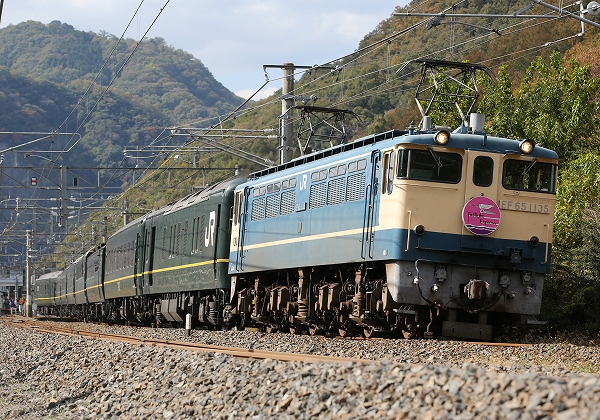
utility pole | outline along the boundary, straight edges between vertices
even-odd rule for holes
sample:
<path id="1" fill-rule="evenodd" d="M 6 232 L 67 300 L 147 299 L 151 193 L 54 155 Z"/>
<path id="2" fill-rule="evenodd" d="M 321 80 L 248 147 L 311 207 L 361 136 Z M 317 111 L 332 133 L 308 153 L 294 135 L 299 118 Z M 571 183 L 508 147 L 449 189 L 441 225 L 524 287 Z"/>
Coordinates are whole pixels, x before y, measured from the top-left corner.
<path id="1" fill-rule="evenodd" d="M 60 214 L 59 222 L 60 226 L 66 226 L 67 222 L 67 166 L 60 166 L 60 201 L 59 216 Z"/>
<path id="2" fill-rule="evenodd" d="M 32 307 L 30 292 L 30 284 L 31 262 L 31 258 L 30 254 L 31 248 L 31 237 L 32 233 L 31 230 L 27 230 L 26 233 L 26 280 L 25 278 L 26 284 L 26 302 L 25 317 L 31 317 Z"/>
<path id="3" fill-rule="evenodd" d="M 294 96 L 294 71 L 297 69 L 315 70 L 321 68 L 334 70 L 337 67 L 327 66 L 297 66 L 292 63 L 284 63 L 281 65 L 263 65 L 263 69 L 268 79 L 266 68 L 281 68 L 283 72 L 282 97 L 282 114 L 280 118 L 280 137 L 279 146 L 280 164 L 286 163 L 288 159 L 287 153 L 288 149 L 287 141 L 291 138 L 293 128 L 292 123 L 292 119 L 288 111 L 294 106 L 296 98 L 305 101 L 318 99 L 314 95 L 309 98 L 298 97 Z"/>
<path id="4" fill-rule="evenodd" d="M 293 91 L 294 89 L 294 72 L 295 68 L 293 63 L 284 63 L 282 69 L 283 73 L 282 96 L 282 117 L 280 121 L 281 127 L 280 131 L 281 135 L 279 149 L 280 147 L 280 164 L 287 163 L 287 152 L 288 148 L 287 144 L 288 140 L 291 136 L 292 130 L 292 120 L 288 112 L 294 105 Z"/>

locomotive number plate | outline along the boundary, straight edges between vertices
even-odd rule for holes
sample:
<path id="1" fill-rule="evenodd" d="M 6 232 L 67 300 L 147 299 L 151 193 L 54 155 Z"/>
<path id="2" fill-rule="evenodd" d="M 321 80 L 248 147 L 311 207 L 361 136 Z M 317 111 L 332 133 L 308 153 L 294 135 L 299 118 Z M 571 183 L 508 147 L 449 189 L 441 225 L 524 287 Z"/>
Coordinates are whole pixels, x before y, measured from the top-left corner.
<path id="1" fill-rule="evenodd" d="M 549 204 L 544 204 L 532 203 L 516 201 L 504 200 L 499 200 L 499 208 L 503 210 L 508 210 L 528 212 L 542 213 L 546 214 L 549 213 Z"/>

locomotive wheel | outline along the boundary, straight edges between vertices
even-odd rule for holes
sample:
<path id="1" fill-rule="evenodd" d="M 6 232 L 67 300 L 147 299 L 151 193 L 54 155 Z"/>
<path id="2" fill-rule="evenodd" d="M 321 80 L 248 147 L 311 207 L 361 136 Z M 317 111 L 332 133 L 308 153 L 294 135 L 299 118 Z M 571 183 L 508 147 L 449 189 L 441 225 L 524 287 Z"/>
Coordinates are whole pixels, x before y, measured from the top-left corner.
<path id="1" fill-rule="evenodd" d="M 413 339 L 417 337 L 417 332 L 414 330 L 404 330 L 403 329 L 402 334 L 405 339 Z"/>
<path id="2" fill-rule="evenodd" d="M 344 338 L 349 336 L 350 335 L 350 331 L 348 329 L 344 328 L 339 328 L 338 332 L 339 332 L 340 337 Z"/>
<path id="3" fill-rule="evenodd" d="M 237 331 L 241 331 L 245 330 L 245 319 L 243 315 L 242 317 L 240 317 L 235 328 L 236 328 Z"/>
<path id="4" fill-rule="evenodd" d="M 295 325 L 293 324 L 289 326 L 289 330 L 290 334 L 296 335 L 300 332 L 298 327 Z"/>
<path id="5" fill-rule="evenodd" d="M 272 325 L 267 325 L 266 328 L 266 332 L 270 334 L 275 332 L 279 329 L 278 328 Z"/>
<path id="6" fill-rule="evenodd" d="M 319 330 L 318 326 L 313 324 L 312 323 L 309 327 L 308 332 L 309 330 L 309 335 L 314 336 L 318 334 Z"/>
<path id="7" fill-rule="evenodd" d="M 369 339 L 374 337 L 375 335 L 375 331 L 374 327 L 370 326 L 363 328 L 363 333 L 365 337 L 365 338 Z"/>
<path id="8" fill-rule="evenodd" d="M 418 334 L 418 327 L 416 324 L 417 316 L 415 315 L 407 315 L 404 328 L 402 330 L 402 334 L 405 339 L 412 339 L 417 338 Z"/>

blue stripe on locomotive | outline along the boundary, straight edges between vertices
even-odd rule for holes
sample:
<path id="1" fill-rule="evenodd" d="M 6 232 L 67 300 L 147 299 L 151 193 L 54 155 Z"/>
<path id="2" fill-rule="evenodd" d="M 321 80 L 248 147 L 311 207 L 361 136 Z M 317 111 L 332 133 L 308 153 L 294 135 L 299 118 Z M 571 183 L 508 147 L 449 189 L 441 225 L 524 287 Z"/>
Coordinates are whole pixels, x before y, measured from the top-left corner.
<path id="1" fill-rule="evenodd" d="M 375 258 L 368 258 L 367 251 L 362 246 L 362 232 L 332 231 L 322 235 L 315 235 L 311 237 L 296 235 L 285 231 L 284 225 L 291 226 L 290 218 L 277 223 L 282 229 L 274 230 L 272 234 L 262 232 L 261 237 L 270 239 L 257 246 L 251 246 L 245 253 L 243 271 L 247 272 L 303 266 L 336 264 L 365 261 L 409 260 L 426 260 L 463 265 L 496 267 L 502 269 L 511 269 L 508 257 L 513 249 L 522 249 L 522 260 L 518 269 L 548 274 L 549 264 L 541 264 L 546 258 L 545 252 L 546 244 L 541 242 L 536 246 L 524 245 L 523 241 L 509 240 L 484 237 L 476 238 L 460 235 L 430 232 L 419 238 L 411 229 L 411 248 L 406 252 L 405 247 L 408 233 L 406 229 L 393 229 L 377 231 L 371 255 Z M 299 241 L 287 241 L 283 238 L 303 238 Z M 254 232 L 249 229 L 247 234 L 252 238 Z M 549 245 L 548 258 L 551 254 L 551 245 Z M 234 254 L 231 261 L 235 261 Z M 465 243 L 466 238 L 470 243 Z"/>

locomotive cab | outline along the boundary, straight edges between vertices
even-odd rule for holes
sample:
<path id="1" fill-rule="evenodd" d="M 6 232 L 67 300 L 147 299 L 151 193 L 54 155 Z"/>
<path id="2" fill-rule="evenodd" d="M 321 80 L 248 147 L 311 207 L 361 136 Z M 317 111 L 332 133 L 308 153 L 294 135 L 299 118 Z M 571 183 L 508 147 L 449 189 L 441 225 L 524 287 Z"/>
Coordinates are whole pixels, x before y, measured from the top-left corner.
<path id="1" fill-rule="evenodd" d="M 387 288 L 396 311 L 408 304 L 413 311 L 424 304 L 442 315 L 442 335 L 484 339 L 491 339 L 492 327 L 487 322 L 488 313 L 520 314 L 523 320 L 529 320 L 540 311 L 544 275 L 549 272 L 549 265 L 555 196 L 557 157 L 555 153 L 529 143 L 487 136 L 483 132 L 451 133 L 441 130 L 443 142 L 436 141 L 439 134 L 418 134 L 406 137 L 391 150 L 383 152 L 380 229 L 384 232 L 399 229 L 401 238 L 394 250 L 383 248 L 380 253 L 398 256 L 386 264 Z"/>

